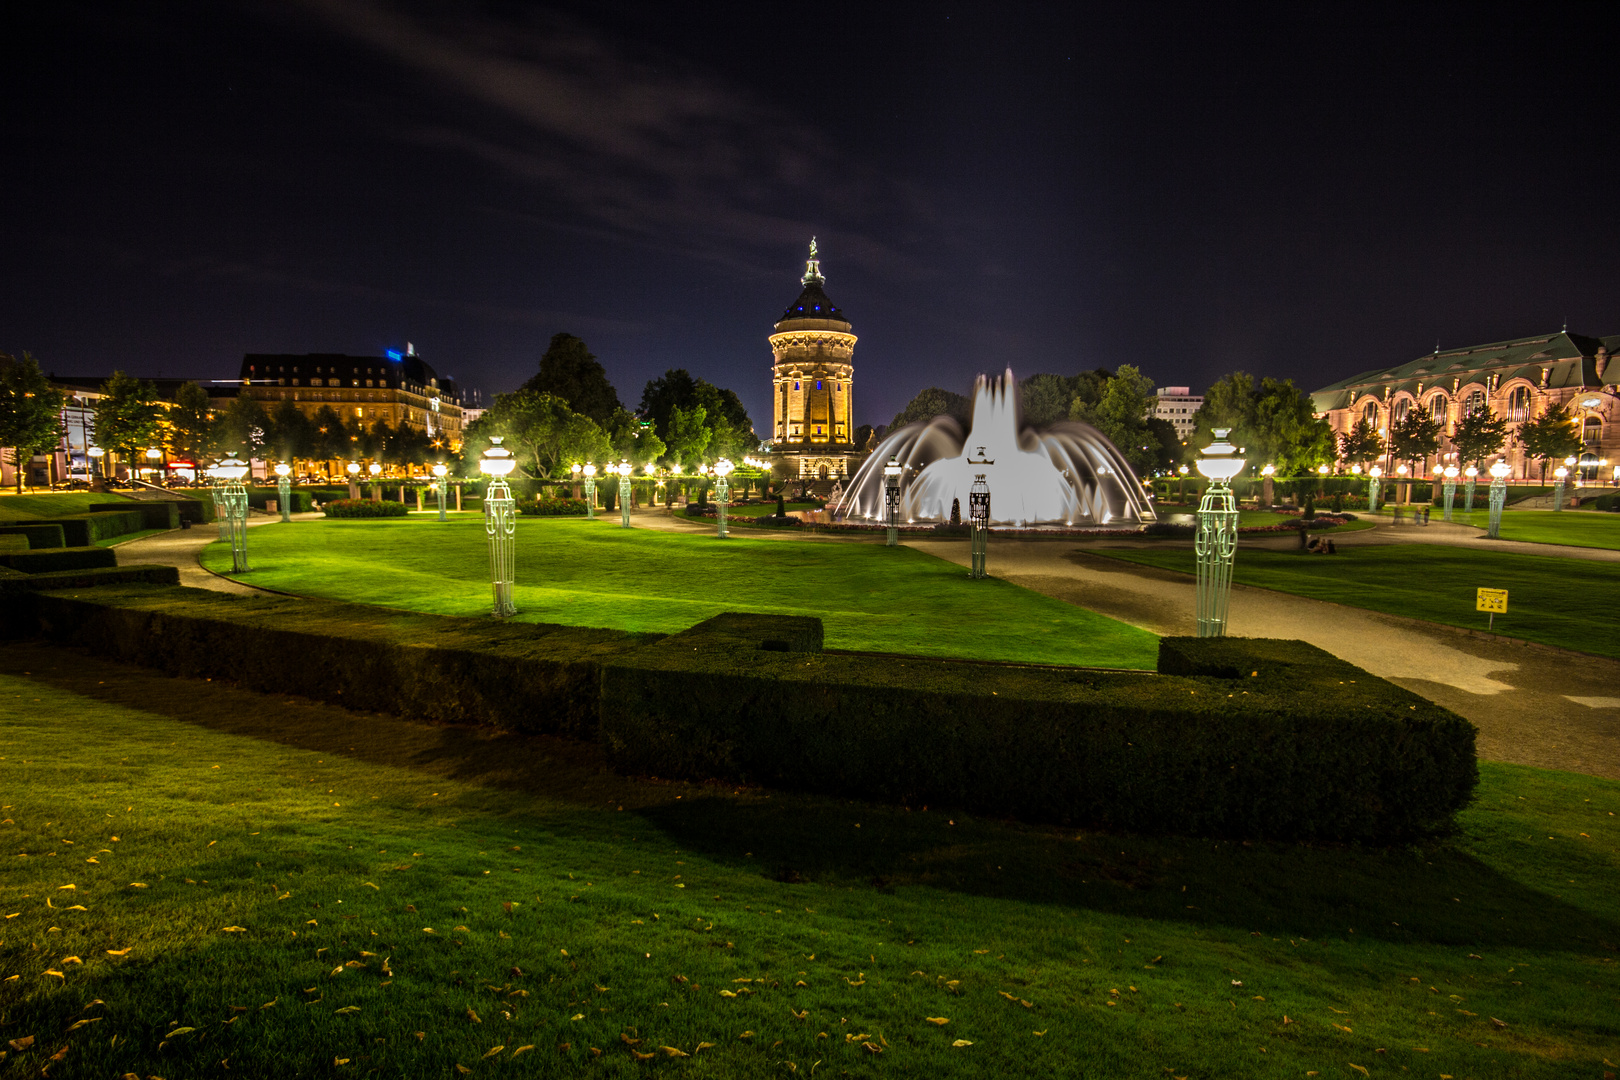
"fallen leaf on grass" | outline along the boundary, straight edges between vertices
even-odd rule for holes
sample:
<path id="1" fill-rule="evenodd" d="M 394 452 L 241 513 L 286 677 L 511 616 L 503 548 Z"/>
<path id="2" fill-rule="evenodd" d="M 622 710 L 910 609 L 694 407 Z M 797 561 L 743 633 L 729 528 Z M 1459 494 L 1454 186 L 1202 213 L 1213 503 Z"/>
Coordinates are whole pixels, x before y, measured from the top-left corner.
<path id="1" fill-rule="evenodd" d="M 505 1048 L 504 1044 L 494 1047 L 483 1056 L 483 1059 L 488 1059 L 499 1055 Z"/>
<path id="2" fill-rule="evenodd" d="M 1032 1034 L 1038 1037 L 1045 1035 L 1049 1029 L 1039 1031 L 1032 1031 Z"/>
<path id="3" fill-rule="evenodd" d="M 735 998 L 738 996 L 736 992 L 728 990 L 722 990 L 718 992 L 720 996 L 730 998 Z"/>
<path id="4" fill-rule="evenodd" d="M 336 1014 L 340 1015 L 354 1013 L 361 1011 L 360 1007 L 351 1005 L 337 1009 Z"/>
<path id="5" fill-rule="evenodd" d="M 1499 1028 L 1504 1028 L 1508 1026 L 1505 1022 L 1493 1017 L 1490 1018 L 1492 1025 Z"/>
<path id="6" fill-rule="evenodd" d="M 971 1041 L 963 1039 L 957 1039 L 952 1044 L 953 1048 L 958 1048 L 967 1047 L 973 1045 Z"/>
<path id="7" fill-rule="evenodd" d="M 82 1019 L 74 1023 L 67 1031 L 71 1032 L 80 1028 L 99 1021 L 104 1018 L 98 1017 L 96 1018 Z"/>
<path id="8" fill-rule="evenodd" d="M 579 1013 L 570 1018 L 571 1022 L 582 1020 L 584 1017 L 584 1013 Z"/>
<path id="9" fill-rule="evenodd" d="M 852 986 L 864 986 L 866 981 L 863 976 L 863 978 L 857 981 L 855 980 L 850 980 L 845 976 L 845 982 Z"/>
<path id="10" fill-rule="evenodd" d="M 801 1020 L 807 1018 L 808 1014 L 808 1009 L 801 1011 L 795 1011 L 790 1009 L 790 1013 L 795 1019 L 799 1019 Z"/>
<path id="11" fill-rule="evenodd" d="M 519 1047 L 514 1050 L 512 1056 L 514 1058 L 519 1055 L 534 1049 L 534 1044 L 528 1044 Z"/>
<path id="12" fill-rule="evenodd" d="M 875 1055 L 883 1053 L 883 1047 L 868 1041 L 861 1044 L 864 1049 Z"/>
<path id="13" fill-rule="evenodd" d="M 473 1009 L 469 1007 L 466 1011 L 466 1014 L 471 1021 L 475 1023 L 481 1023 L 483 1022 Z"/>
<path id="14" fill-rule="evenodd" d="M 223 932 L 246 932 L 246 928 L 244 927 L 232 925 L 234 926 L 228 926 L 221 928 Z"/>
<path id="15" fill-rule="evenodd" d="M 25 1036 L 20 1038 L 8 1041 L 8 1044 L 13 1051 L 20 1052 L 29 1048 L 35 1043 L 35 1036 Z"/>
<path id="16" fill-rule="evenodd" d="M 1347 1026 L 1340 1025 L 1336 1023 L 1331 1023 L 1331 1026 L 1346 1033 L 1352 1033 L 1352 1029 Z"/>
<path id="17" fill-rule="evenodd" d="M 1370 1075 L 1368 1069 L 1362 1066 L 1352 1063 L 1347 1063 L 1349 1067 L 1356 1070 L 1365 1076 Z"/>
<path id="18" fill-rule="evenodd" d="M 665 1052 L 672 1057 L 689 1057 L 690 1055 L 684 1051 L 672 1046 L 660 1046 L 659 1049 Z"/>
<path id="19" fill-rule="evenodd" d="M 949 1022 L 948 1018 L 942 1017 L 924 1017 L 927 1022 L 943 1026 Z"/>
<path id="20" fill-rule="evenodd" d="M 69 956 L 62 959 L 61 963 L 65 966 L 69 964 L 79 964 L 82 966 L 82 960 L 77 956 Z"/>
<path id="21" fill-rule="evenodd" d="M 707 1042 L 699 1042 L 695 1048 L 694 1053 L 700 1052 L 706 1049 L 712 1048 L 718 1044 Z"/>
<path id="22" fill-rule="evenodd" d="M 268 1009 L 276 1005 L 280 998 L 274 999 L 260 1006 L 260 1010 Z"/>
<path id="23" fill-rule="evenodd" d="M 644 1053 L 631 1049 L 630 1052 L 637 1061 L 649 1061 L 654 1059 L 656 1055 L 650 1052 Z"/>
<path id="24" fill-rule="evenodd" d="M 43 974 L 47 976 L 53 976 L 65 980 L 65 976 L 62 972 L 52 969 L 48 969 Z"/>
<path id="25" fill-rule="evenodd" d="M 472 1070 L 469 1068 L 464 1066 L 459 1063 L 456 1063 L 455 1067 L 458 1073 L 463 1075 L 470 1074 Z"/>

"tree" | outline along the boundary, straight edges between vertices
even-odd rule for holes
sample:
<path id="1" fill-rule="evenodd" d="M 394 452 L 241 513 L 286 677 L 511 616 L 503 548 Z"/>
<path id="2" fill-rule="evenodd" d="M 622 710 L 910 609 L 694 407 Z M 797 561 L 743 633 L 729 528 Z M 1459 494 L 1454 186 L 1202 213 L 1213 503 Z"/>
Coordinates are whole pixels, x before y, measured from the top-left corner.
<path id="1" fill-rule="evenodd" d="M 575 412 L 589 417 L 599 425 L 605 425 L 615 412 L 623 408 L 602 366 L 580 338 L 568 333 L 556 333 L 539 363 L 538 373 L 530 378 L 521 389 L 551 394 L 561 399 Z"/>
<path id="2" fill-rule="evenodd" d="M 95 436 L 99 446 L 119 452 L 127 464 L 135 462 L 142 453 L 156 441 L 164 411 L 154 385 L 125 374 L 120 370 L 101 386 L 102 397 L 95 404 Z"/>
<path id="3" fill-rule="evenodd" d="M 1070 419 L 1091 423 L 1122 453 L 1135 471 L 1145 474 L 1150 471 L 1158 457 L 1160 446 L 1148 423 L 1154 402 L 1152 381 L 1133 365 L 1123 364 L 1108 382 L 1097 404 L 1089 404 L 1077 395 L 1071 404 Z"/>
<path id="4" fill-rule="evenodd" d="M 638 411 L 642 418 L 652 422 L 656 434 L 668 446 L 672 446 L 671 423 L 677 409 L 688 416 L 694 409 L 702 409 L 709 436 L 704 445 L 712 455 L 738 457 L 754 451 L 758 442 L 751 420 L 735 392 L 692 377 L 685 369 L 671 369 L 662 376 L 646 384 Z"/>
<path id="5" fill-rule="evenodd" d="M 235 455 L 244 460 L 260 457 L 270 426 L 269 418 L 259 401 L 250 397 L 238 396 L 218 415 L 215 430 L 218 449 L 222 452 Z"/>
<path id="6" fill-rule="evenodd" d="M 697 404 L 697 381 L 684 369 L 670 369 L 657 379 L 649 380 L 645 386 L 637 412 L 643 418 L 652 422 L 658 435 L 668 443 L 668 427 L 671 414 L 677 408 L 688 409 Z"/>
<path id="7" fill-rule="evenodd" d="M 1232 428 L 1231 441 L 1242 448 L 1249 464 L 1273 464 L 1279 474 L 1286 476 L 1304 474 L 1333 459 L 1336 449 L 1330 425 L 1316 414 L 1313 401 L 1289 380 L 1263 379 L 1257 386 L 1251 374 L 1235 372 L 1217 381 L 1206 393 L 1204 405 L 1198 410 L 1195 446 L 1202 447 L 1212 440 L 1214 428 Z"/>
<path id="8" fill-rule="evenodd" d="M 23 488 L 27 460 L 58 443 L 61 436 L 61 412 L 64 395 L 50 386 L 36 359 L 25 351 L 20 359 L 0 353 L 0 447 L 11 447 L 14 457 L 14 477 L 19 494 Z"/>
<path id="9" fill-rule="evenodd" d="M 1076 379 L 1054 374 L 1040 373 L 1018 382 L 1021 418 L 1025 425 L 1043 428 L 1068 418 L 1072 404 L 1077 394 L 1078 384 Z"/>
<path id="10" fill-rule="evenodd" d="M 169 412 L 169 448 L 172 455 L 190 461 L 199 468 L 214 453 L 215 421 L 211 401 L 205 389 L 195 382 L 185 382 L 178 388 L 174 406 Z"/>
<path id="11" fill-rule="evenodd" d="M 677 407 L 671 411 L 666 439 L 668 457 L 680 464 L 686 464 L 701 459 L 711 440 L 712 432 L 706 423 L 707 410 L 700 405 L 688 410 Z"/>
<path id="12" fill-rule="evenodd" d="M 1523 444 L 1528 457 L 1540 459 L 1542 464 L 1541 472 L 1543 480 L 1547 477 L 1549 461 L 1556 460 L 1561 462 L 1566 456 L 1579 455 L 1583 448 L 1579 425 L 1566 406 L 1550 406 L 1541 416 L 1518 425 L 1517 434 Z"/>
<path id="13" fill-rule="evenodd" d="M 1412 464 L 1425 459 L 1438 450 L 1441 430 L 1440 422 L 1424 410 L 1413 408 L 1407 412 L 1406 416 L 1392 426 L 1389 439 L 1390 451 L 1394 459 Z"/>
<path id="14" fill-rule="evenodd" d="M 888 426 L 890 432 L 912 423 L 925 422 L 941 415 L 949 415 L 965 428 L 970 424 L 972 402 L 968 397 L 936 387 L 929 387 L 918 393 L 894 418 Z"/>
<path id="15" fill-rule="evenodd" d="M 513 393 L 498 395 L 487 413 L 464 432 L 464 456 L 473 457 L 487 446 L 492 436 L 501 436 L 533 478 L 567 476 L 573 463 L 602 459 L 610 455 L 613 449 L 601 427 L 588 417 L 573 411 L 561 398 L 549 393 L 521 389 Z"/>
<path id="16" fill-rule="evenodd" d="M 296 459 L 310 457 L 313 446 L 313 427 L 309 419 L 292 400 L 281 400 L 269 414 L 265 444 L 274 458 L 291 463 Z"/>
<path id="17" fill-rule="evenodd" d="M 1509 427 L 1507 419 L 1494 416 L 1487 408 L 1464 414 L 1457 422 L 1450 440 L 1458 453 L 1460 463 L 1482 466 L 1484 457 L 1496 453 L 1505 442 Z"/>
<path id="18" fill-rule="evenodd" d="M 650 424 L 621 408 L 616 411 L 604 428 L 604 433 L 609 441 L 611 452 L 609 459 L 627 460 L 638 470 L 647 463 L 656 461 L 667 453 L 667 446 Z M 595 459 L 586 456 L 582 461 Z"/>
<path id="19" fill-rule="evenodd" d="M 344 461 L 350 458 L 353 452 L 350 434 L 340 414 L 331 405 L 321 405 L 311 418 L 310 448 L 311 456 L 322 461 Z"/>
<path id="20" fill-rule="evenodd" d="M 1365 464 L 1381 457 L 1384 452 L 1384 442 L 1371 422 L 1364 419 L 1357 422 L 1350 430 L 1340 437 L 1338 453 L 1341 460 L 1353 463 Z"/>

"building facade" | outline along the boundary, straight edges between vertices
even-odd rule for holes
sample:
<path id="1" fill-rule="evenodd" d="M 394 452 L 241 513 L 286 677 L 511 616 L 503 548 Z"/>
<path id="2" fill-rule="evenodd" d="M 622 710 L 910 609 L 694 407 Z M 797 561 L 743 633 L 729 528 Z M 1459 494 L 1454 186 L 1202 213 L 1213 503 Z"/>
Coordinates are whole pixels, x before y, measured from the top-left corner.
<path id="1" fill-rule="evenodd" d="M 349 423 L 358 422 L 368 428 L 382 420 L 395 429 L 410 427 L 424 432 L 431 440 L 453 451 L 460 447 L 464 425 L 461 396 L 453 380 L 440 375 L 408 346 L 403 353 L 391 352 L 381 357 L 334 354 L 245 354 L 241 367 L 242 395 L 258 400 L 268 411 L 282 401 L 292 401 L 309 417 L 325 406 L 333 407 Z"/>
<path id="2" fill-rule="evenodd" d="M 1543 415 L 1550 408 L 1567 407 L 1580 426 L 1584 450 L 1578 455 L 1577 475 L 1583 481 L 1612 480 L 1620 454 L 1620 365 L 1610 360 L 1620 343 L 1620 335 L 1593 337 L 1561 332 L 1443 351 L 1392 367 L 1371 370 L 1313 392 L 1316 412 L 1327 418 L 1336 435 L 1342 436 L 1364 419 L 1387 440 L 1389 430 L 1415 410 L 1423 410 L 1441 422 L 1440 450 L 1420 465 L 1420 475 L 1431 477 L 1435 469 L 1457 461 L 1450 439 L 1461 416 L 1484 408 L 1516 425 Z M 1508 461 L 1514 478 L 1539 476 L 1541 462 L 1529 460 L 1511 426 L 1506 445 L 1494 458 Z"/>
<path id="3" fill-rule="evenodd" d="M 1190 387 L 1161 387 L 1156 390 L 1156 397 L 1153 416 L 1157 419 L 1164 420 L 1172 424 L 1178 438 L 1184 441 L 1191 437 L 1196 428 L 1195 415 L 1204 402 L 1204 396 L 1191 394 Z"/>
<path id="4" fill-rule="evenodd" d="M 841 480 L 852 474 L 860 454 L 854 440 L 853 409 L 853 350 L 857 340 L 851 324 L 824 292 L 816 242 L 812 239 L 800 295 L 785 311 L 769 338 L 773 356 L 773 421 L 771 436 L 774 471 L 788 479 Z"/>

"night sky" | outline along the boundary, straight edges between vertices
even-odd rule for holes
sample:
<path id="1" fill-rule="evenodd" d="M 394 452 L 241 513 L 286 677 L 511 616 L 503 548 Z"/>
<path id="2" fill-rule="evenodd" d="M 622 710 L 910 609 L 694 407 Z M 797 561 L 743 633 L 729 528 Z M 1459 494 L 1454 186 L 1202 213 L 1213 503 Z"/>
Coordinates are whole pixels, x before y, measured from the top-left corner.
<path id="1" fill-rule="evenodd" d="M 1203 386 L 1235 367 L 1315 386 L 1447 347 L 1551 330 L 1620 333 L 1620 215 L 1613 149 L 1620 99 L 1602 6 L 1296 5 L 1238 12 L 1229 5 L 574 4 L 233 3 L 11 3 L 0 16 L 6 62 L 0 179 L 0 350 L 33 352 L 55 373 L 234 378 L 243 352 L 378 352 L 410 343 L 441 371 L 490 396 L 527 379 L 554 331 L 583 336 L 632 408 L 646 380 L 676 366 L 739 392 L 762 433 L 769 428 L 770 327 L 797 293 L 808 238 L 820 237 L 828 293 L 855 323 L 857 422 L 884 423 L 922 386 L 965 390 L 977 371 L 1063 372 L 1134 362 L 1159 384 Z"/>

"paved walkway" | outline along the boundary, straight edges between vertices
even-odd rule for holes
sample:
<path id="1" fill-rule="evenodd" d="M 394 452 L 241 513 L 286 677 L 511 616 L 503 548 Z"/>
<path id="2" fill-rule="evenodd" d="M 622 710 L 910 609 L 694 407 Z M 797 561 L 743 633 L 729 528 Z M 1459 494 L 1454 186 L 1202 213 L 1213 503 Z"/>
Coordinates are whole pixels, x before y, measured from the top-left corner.
<path id="1" fill-rule="evenodd" d="M 1620 779 L 1620 662 L 1471 636 L 1465 632 L 1262 589 L 1234 585 L 1228 624 L 1232 634 L 1305 640 L 1464 716 L 1480 727 L 1479 754 L 1483 758 Z M 1195 586 L 1190 576 L 1107 558 L 1100 552 L 1124 545 L 1118 540 L 1020 540 L 993 538 L 990 569 L 997 577 L 1163 635 L 1194 634 Z M 135 541 L 116 548 L 120 563 L 155 562 L 179 567 L 183 584 L 235 593 L 254 593 L 251 586 L 204 571 L 197 562 L 202 548 L 218 537 L 216 526 L 201 526 Z M 1335 537 L 1339 544 L 1446 543 L 1578 558 L 1611 559 L 1620 554 L 1597 549 L 1476 540 L 1477 530 L 1436 522 L 1427 527 L 1386 525 Z M 687 521 L 658 507 L 632 510 L 632 526 L 673 532 L 712 533 L 715 525 Z M 734 535 L 763 539 L 877 543 L 881 538 L 741 527 Z M 969 555 L 967 540 L 909 540 L 907 546 L 966 567 Z M 1292 533 L 1273 539 L 1244 538 L 1243 547 L 1298 545 Z M 254 516 L 249 527 L 279 520 L 272 516 Z M 320 514 L 299 514 L 293 520 L 319 520 Z"/>

